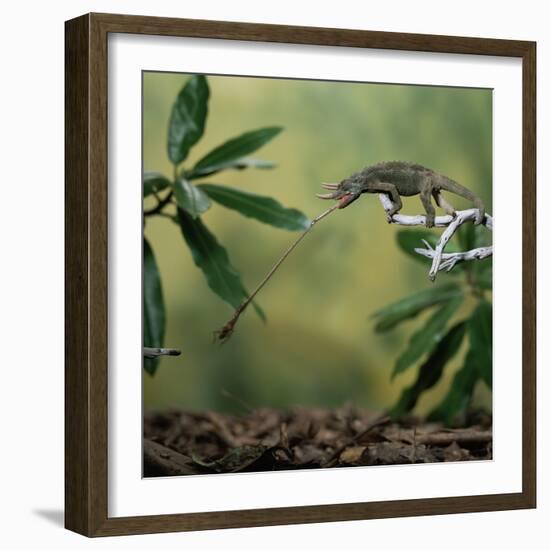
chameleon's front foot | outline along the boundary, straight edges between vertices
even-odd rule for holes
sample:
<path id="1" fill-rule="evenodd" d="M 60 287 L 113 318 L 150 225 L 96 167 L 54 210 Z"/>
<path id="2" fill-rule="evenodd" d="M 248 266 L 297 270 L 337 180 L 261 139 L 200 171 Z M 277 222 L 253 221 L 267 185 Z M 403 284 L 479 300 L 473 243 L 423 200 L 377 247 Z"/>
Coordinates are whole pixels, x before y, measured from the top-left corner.
<path id="1" fill-rule="evenodd" d="M 435 224 L 435 216 L 433 215 L 427 214 L 425 224 L 427 228 L 433 228 Z"/>
<path id="2" fill-rule="evenodd" d="M 386 212 L 386 217 L 387 221 L 389 224 L 394 223 L 393 216 L 398 213 L 398 210 L 392 209 L 387 211 Z"/>

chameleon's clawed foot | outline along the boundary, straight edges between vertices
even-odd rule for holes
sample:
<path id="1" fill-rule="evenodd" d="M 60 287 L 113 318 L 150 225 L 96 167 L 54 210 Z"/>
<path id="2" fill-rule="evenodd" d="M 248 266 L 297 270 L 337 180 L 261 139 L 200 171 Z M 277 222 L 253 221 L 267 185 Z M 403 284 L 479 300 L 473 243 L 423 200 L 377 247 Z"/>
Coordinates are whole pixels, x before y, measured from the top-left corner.
<path id="1" fill-rule="evenodd" d="M 426 220 L 425 224 L 427 228 L 433 228 L 435 224 L 435 218 L 432 216 L 426 216 Z"/>

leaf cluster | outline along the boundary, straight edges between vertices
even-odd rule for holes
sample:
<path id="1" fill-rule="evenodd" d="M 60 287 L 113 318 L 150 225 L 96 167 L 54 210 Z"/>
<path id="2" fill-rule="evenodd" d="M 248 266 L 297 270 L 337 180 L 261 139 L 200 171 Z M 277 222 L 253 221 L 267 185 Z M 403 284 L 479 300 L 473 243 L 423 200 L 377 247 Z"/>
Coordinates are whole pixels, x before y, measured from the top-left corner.
<path id="1" fill-rule="evenodd" d="M 200 181 L 228 170 L 271 169 L 276 164 L 248 156 L 278 136 L 283 129 L 278 126 L 262 127 L 231 138 L 213 149 L 188 168 L 182 165 L 204 134 L 208 117 L 210 91 L 207 79 L 204 75 L 194 75 L 184 85 L 173 104 L 168 125 L 167 154 L 173 166 L 173 175 L 169 177 L 158 172 L 145 172 L 143 176 L 143 197 L 155 196 L 157 202 L 156 206 L 144 212 L 145 218 L 154 215 L 166 216 L 179 226 L 184 241 L 196 266 L 201 270 L 210 289 L 219 297 L 234 308 L 249 296 L 238 271 L 231 262 L 228 252 L 206 225 L 202 217 L 215 203 L 245 216 L 278 228 L 294 231 L 304 230 L 309 226 L 310 220 L 299 210 L 285 207 L 275 199 L 217 183 Z M 163 347 L 166 316 L 159 270 L 150 244 L 144 239 L 144 347 Z M 154 373 L 158 365 L 158 359 L 147 359 L 143 365 L 150 374 Z M 263 311 L 257 304 L 253 304 L 259 316 L 265 318 Z"/>
<path id="2" fill-rule="evenodd" d="M 454 275 L 453 280 L 410 295 L 373 313 L 375 331 L 381 333 L 387 332 L 424 312 L 430 313 L 424 323 L 410 336 L 407 346 L 396 359 L 392 374 L 392 379 L 414 367 L 418 367 L 416 378 L 412 385 L 404 389 L 399 398 L 390 411 L 393 417 L 403 417 L 415 407 L 421 395 L 439 382 L 448 363 L 459 351 L 466 340 L 468 348 L 462 366 L 455 374 L 449 390 L 440 404 L 430 412 L 427 419 L 451 424 L 456 417 L 466 411 L 471 401 L 475 386 L 480 381 L 492 389 L 492 306 L 485 293 L 492 288 L 492 264 L 490 258 L 484 260 L 467 262 L 458 265 L 450 273 Z M 414 248 L 423 238 L 434 247 L 438 238 L 428 230 L 407 230 L 397 233 L 397 243 L 401 250 L 415 260 L 428 266 L 429 260 L 415 253 Z M 458 246 L 464 250 L 486 245 L 484 234 L 480 228 L 472 224 L 467 224 L 458 231 Z M 460 250 L 449 243 L 446 249 L 450 252 Z M 458 314 L 470 305 L 468 312 L 464 317 Z"/>

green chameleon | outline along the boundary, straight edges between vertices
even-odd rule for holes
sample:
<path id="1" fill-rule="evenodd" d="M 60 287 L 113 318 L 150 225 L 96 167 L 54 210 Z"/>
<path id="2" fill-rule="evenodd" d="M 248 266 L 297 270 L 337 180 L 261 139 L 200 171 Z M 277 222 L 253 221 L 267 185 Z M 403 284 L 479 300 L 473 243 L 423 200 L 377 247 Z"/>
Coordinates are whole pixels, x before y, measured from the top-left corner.
<path id="1" fill-rule="evenodd" d="M 345 208 L 354 201 L 363 193 L 386 193 L 393 202 L 393 207 L 387 213 L 389 219 L 402 208 L 401 196 L 411 196 L 419 194 L 426 213 L 426 228 L 434 227 L 435 209 L 431 201 L 432 195 L 438 206 L 442 208 L 448 215 L 456 216 L 455 209 L 442 195 L 442 190 L 458 195 L 472 202 L 478 210 L 475 220 L 476 225 L 483 222 L 485 215 L 485 208 L 481 199 L 465 187 L 449 178 L 421 165 L 400 161 L 389 161 L 369 166 L 338 183 L 323 183 L 323 187 L 334 192 L 316 195 L 323 199 L 335 199 L 339 201 L 339 208 Z"/>

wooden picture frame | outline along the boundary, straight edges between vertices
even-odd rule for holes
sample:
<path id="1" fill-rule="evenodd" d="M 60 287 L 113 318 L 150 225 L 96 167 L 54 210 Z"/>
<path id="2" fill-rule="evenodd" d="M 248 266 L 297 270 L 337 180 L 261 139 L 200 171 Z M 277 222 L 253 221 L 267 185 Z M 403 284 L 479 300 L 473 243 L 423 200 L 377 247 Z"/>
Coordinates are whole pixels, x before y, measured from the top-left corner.
<path id="1" fill-rule="evenodd" d="M 536 75 L 536 46 L 533 42 L 505 40 L 288 26 L 103 14 L 88 14 L 66 22 L 66 145 L 65 178 L 66 196 L 65 217 L 66 254 L 65 475 L 65 525 L 69 529 L 87 536 L 100 536 L 352 520 L 532 508 L 536 506 L 536 341 L 536 150 L 535 143 Z M 518 493 L 293 507 L 130 517 L 108 517 L 108 418 L 107 395 L 108 366 L 107 325 L 108 318 L 107 101 L 107 38 L 109 33 L 122 33 L 348 47 L 512 57 L 521 59 L 523 75 L 523 169 L 523 255 L 522 474 L 522 491 Z"/>

